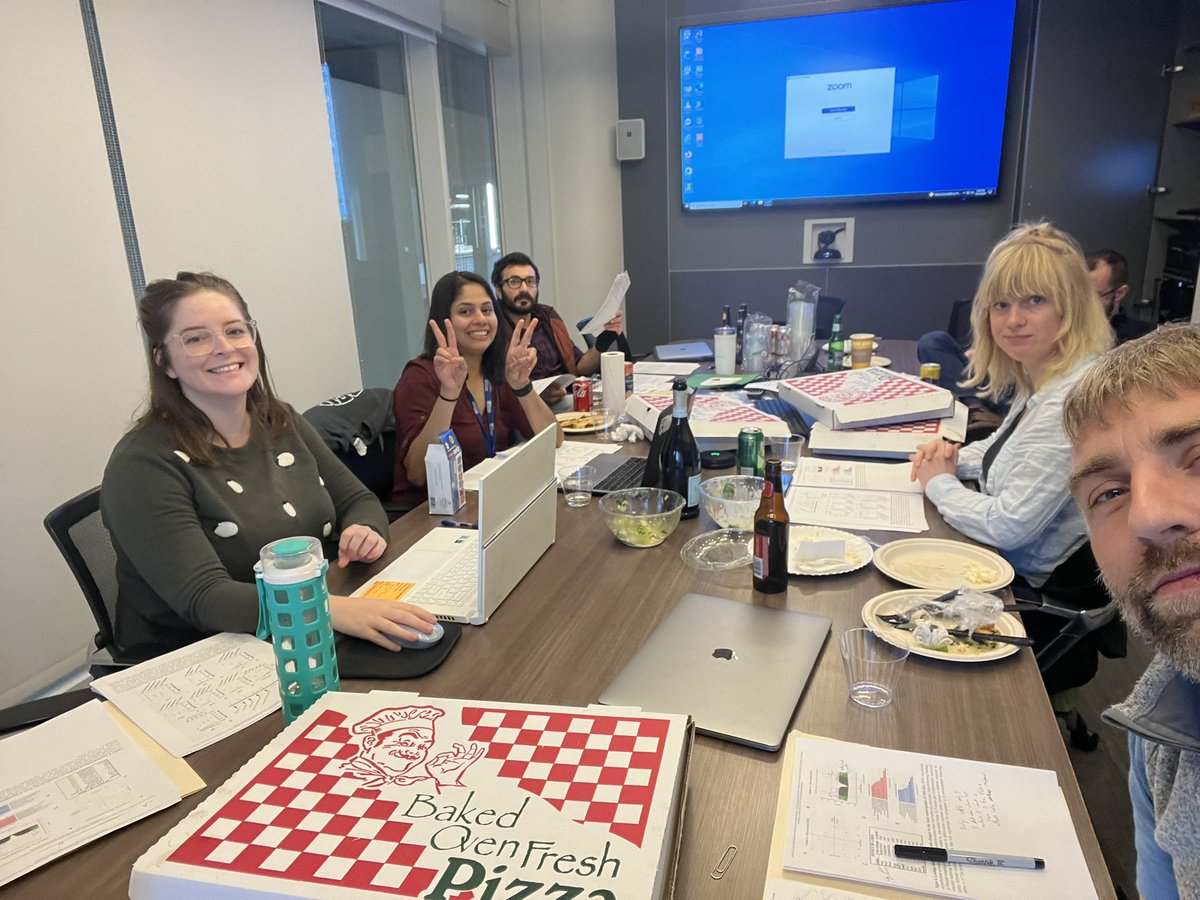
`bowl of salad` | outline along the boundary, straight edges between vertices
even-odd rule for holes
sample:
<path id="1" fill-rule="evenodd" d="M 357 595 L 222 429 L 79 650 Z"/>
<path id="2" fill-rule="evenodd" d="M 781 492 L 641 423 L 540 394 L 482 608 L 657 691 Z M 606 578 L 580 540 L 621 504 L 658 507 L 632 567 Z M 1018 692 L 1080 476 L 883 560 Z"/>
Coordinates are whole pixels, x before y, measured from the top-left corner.
<path id="1" fill-rule="evenodd" d="M 641 548 L 653 547 L 662 543 L 678 526 L 685 501 L 681 495 L 675 492 L 658 488 L 638 487 L 613 492 L 601 497 L 598 503 L 607 526 L 620 541 L 630 547 Z"/>

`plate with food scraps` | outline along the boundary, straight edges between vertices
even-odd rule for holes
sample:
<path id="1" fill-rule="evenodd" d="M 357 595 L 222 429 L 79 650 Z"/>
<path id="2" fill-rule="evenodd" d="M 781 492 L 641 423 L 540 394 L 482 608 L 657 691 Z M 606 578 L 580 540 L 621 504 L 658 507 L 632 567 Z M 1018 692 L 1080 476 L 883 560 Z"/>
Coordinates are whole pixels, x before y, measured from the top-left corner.
<path id="1" fill-rule="evenodd" d="M 788 544 L 789 550 L 788 570 L 790 574 L 821 576 L 848 573 L 866 566 L 872 560 L 872 548 L 863 538 L 844 531 L 820 526 L 792 525 L 789 530 Z"/>
<path id="2" fill-rule="evenodd" d="M 610 424 L 610 417 L 606 409 L 597 411 L 570 411 L 557 414 L 556 418 L 565 434 L 589 434 L 604 430 Z"/>
<path id="3" fill-rule="evenodd" d="M 995 552 L 954 540 L 924 538 L 891 541 L 874 552 L 874 563 L 881 572 L 898 581 L 916 587 L 944 591 L 962 586 L 985 592 L 997 590 L 1010 584 L 1015 576 L 1012 566 Z"/>
<path id="4" fill-rule="evenodd" d="M 884 593 L 869 600 L 862 609 L 862 620 L 867 627 L 884 640 L 894 645 L 907 648 L 915 655 L 956 662 L 984 662 L 1004 658 L 1020 650 L 1020 646 L 995 642 L 980 643 L 967 638 L 951 638 L 951 644 L 942 650 L 920 645 L 914 638 L 913 633 L 881 621 L 877 616 L 904 612 L 924 601 L 940 596 L 938 590 L 908 589 Z M 1000 635 L 1025 636 L 1026 632 L 1019 620 L 1010 613 L 1002 612 L 993 627 Z M 977 636 L 984 637 L 983 631 L 976 631 Z M 954 627 L 947 621 L 947 627 Z"/>

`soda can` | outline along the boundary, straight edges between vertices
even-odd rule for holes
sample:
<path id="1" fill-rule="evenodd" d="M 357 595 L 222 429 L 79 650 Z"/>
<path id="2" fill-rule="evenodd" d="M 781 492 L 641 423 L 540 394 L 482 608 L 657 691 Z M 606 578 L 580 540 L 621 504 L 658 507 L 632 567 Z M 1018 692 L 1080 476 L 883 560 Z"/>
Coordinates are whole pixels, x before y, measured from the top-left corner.
<path id="1" fill-rule="evenodd" d="M 765 469 L 764 436 L 762 430 L 756 427 L 744 427 L 739 431 L 738 441 L 737 460 L 738 474 L 752 476 L 763 477 Z"/>
<path id="2" fill-rule="evenodd" d="M 591 411 L 593 394 L 592 389 L 592 381 L 588 378 L 580 378 L 572 383 L 573 401 L 573 407 L 575 411 Z"/>
<path id="3" fill-rule="evenodd" d="M 941 372 L 941 364 L 934 362 L 928 362 L 920 364 L 919 375 L 921 380 L 935 385 L 939 383 Z"/>

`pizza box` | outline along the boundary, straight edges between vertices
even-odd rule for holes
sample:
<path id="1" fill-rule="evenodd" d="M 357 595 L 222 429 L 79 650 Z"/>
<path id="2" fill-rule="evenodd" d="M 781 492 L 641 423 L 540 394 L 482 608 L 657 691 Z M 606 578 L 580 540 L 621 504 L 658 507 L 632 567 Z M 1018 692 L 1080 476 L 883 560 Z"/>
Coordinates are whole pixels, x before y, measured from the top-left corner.
<path id="1" fill-rule="evenodd" d="M 765 438 L 789 436 L 791 432 L 786 422 L 738 399 L 734 395 L 698 393 L 692 396 L 689 424 L 700 451 L 736 449 L 739 433 L 743 427 L 756 427 L 762 430 Z M 652 435 L 661 412 L 671 407 L 673 400 L 673 393 L 634 393 L 626 400 L 625 413 L 639 423 L 648 435 Z"/>
<path id="2" fill-rule="evenodd" d="M 835 430 L 948 417 L 954 414 L 955 399 L 950 391 L 925 382 L 914 376 L 878 367 L 844 370 L 779 381 L 779 396 L 827 427 Z"/>
<path id="3" fill-rule="evenodd" d="M 813 425 L 809 439 L 810 450 L 815 456 L 860 457 L 907 459 L 920 445 L 939 438 L 960 443 L 964 441 L 967 427 L 968 409 L 962 403 L 956 403 L 954 415 L 948 417 L 872 427 L 848 429 L 835 431 L 819 423 Z"/>
<path id="4" fill-rule="evenodd" d="M 136 861 L 130 878 L 130 900 L 236 898 L 482 898 L 496 896 L 556 896 L 634 897 L 667 900 L 672 897 L 693 730 L 690 717 L 603 707 L 578 708 L 426 698 L 410 693 L 384 692 L 357 694 L 332 692 L 324 696 Z"/>

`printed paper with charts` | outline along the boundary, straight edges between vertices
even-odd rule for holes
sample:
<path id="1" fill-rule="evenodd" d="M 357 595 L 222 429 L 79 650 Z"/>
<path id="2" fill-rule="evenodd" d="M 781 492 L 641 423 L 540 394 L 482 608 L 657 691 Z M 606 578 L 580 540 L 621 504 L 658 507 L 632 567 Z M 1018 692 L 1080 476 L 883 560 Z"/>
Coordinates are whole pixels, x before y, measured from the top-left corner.
<path id="1" fill-rule="evenodd" d="M 784 870 L 821 874 L 941 896 L 1003 900 L 1051 897 L 1061 900 L 1080 900 L 1097 896 L 1065 801 L 1054 772 L 878 748 L 793 734 L 787 812 L 783 864 Z M 1005 869 L 898 859 L 893 852 L 896 843 L 927 845 L 963 851 L 1044 858 L 1045 869 Z M 946 727 L 970 727 L 968 714 L 946 709 Z M 932 707 L 922 714 L 938 715 Z"/>
<path id="2" fill-rule="evenodd" d="M 135 864 L 129 889 L 132 900 L 185 896 L 198 900 L 243 891 L 258 897 L 420 897 L 429 900 L 478 900 L 516 896 L 544 899 L 574 895 L 604 900 L 664 897 L 671 883 L 690 726 L 688 718 L 603 708 L 584 709 L 422 698 L 414 694 L 376 692 L 365 694 L 328 693 Z"/>

